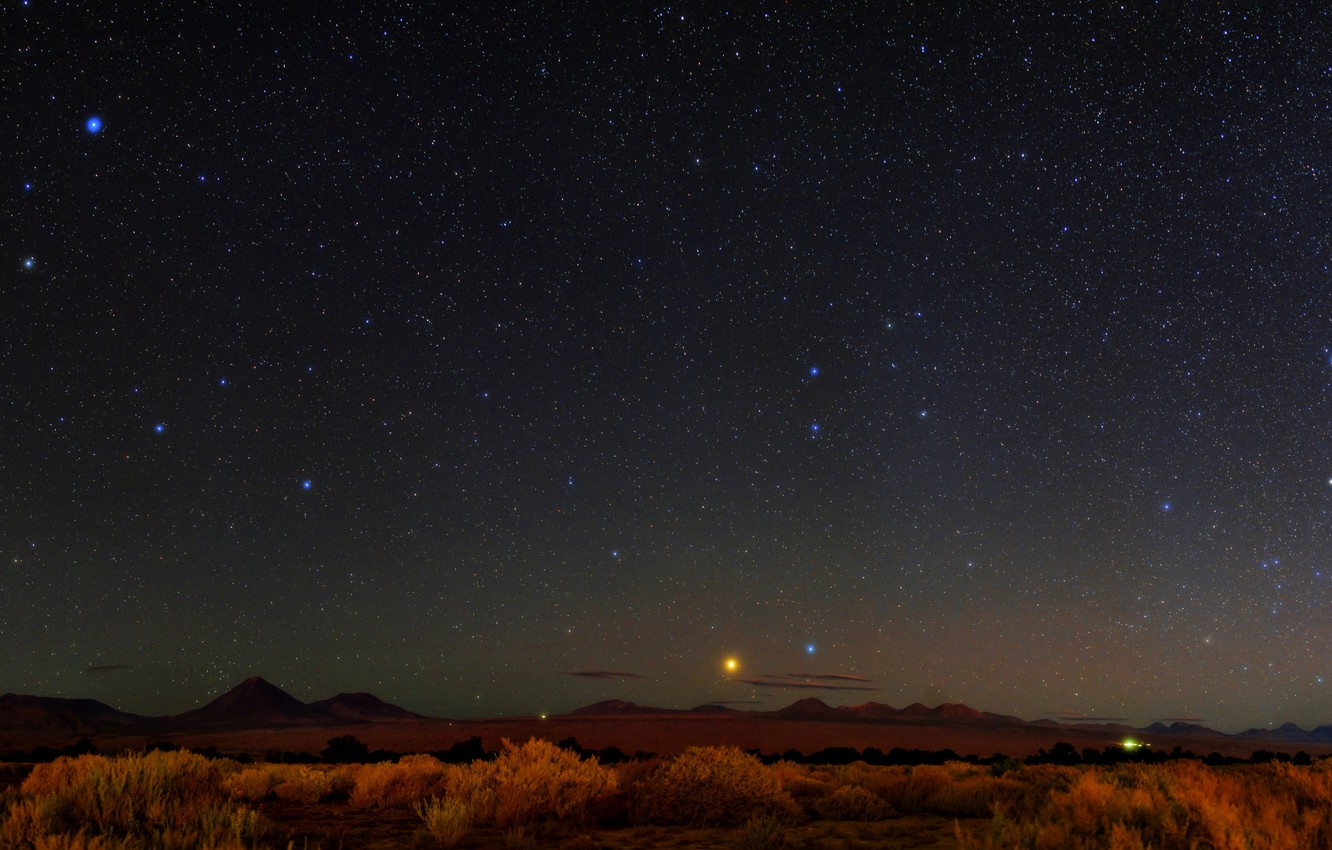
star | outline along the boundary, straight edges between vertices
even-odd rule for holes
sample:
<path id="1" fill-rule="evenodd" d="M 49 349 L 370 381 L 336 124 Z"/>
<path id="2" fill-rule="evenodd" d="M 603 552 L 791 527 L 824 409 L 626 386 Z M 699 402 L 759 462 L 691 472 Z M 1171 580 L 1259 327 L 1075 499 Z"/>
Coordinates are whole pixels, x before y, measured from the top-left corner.
<path id="1" fill-rule="evenodd" d="M 154 432 L 158 434 L 164 433 L 165 429 L 164 423 L 156 423 L 153 427 Z"/>
<path id="2" fill-rule="evenodd" d="M 103 128 L 103 121 L 101 117 L 97 115 L 92 115 L 87 118 L 84 125 L 86 132 L 93 135 L 100 133 Z"/>
<path id="3" fill-rule="evenodd" d="M 33 271 L 36 267 L 36 261 L 34 257 L 25 257 L 21 263 L 22 269 L 25 271 Z"/>
<path id="4" fill-rule="evenodd" d="M 312 480 L 308 479 L 305 479 L 300 482 L 301 489 L 309 491 L 312 487 Z"/>

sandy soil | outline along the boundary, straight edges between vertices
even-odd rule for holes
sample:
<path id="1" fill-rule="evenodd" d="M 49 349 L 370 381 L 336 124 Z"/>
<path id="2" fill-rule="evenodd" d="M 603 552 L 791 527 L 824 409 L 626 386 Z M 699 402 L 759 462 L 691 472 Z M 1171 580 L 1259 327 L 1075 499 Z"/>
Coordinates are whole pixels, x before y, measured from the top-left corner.
<path id="1" fill-rule="evenodd" d="M 476 721 L 421 720 L 384 721 L 379 723 L 238 730 L 213 729 L 168 734 L 107 736 L 94 739 L 102 751 L 140 747 L 152 741 L 165 740 L 191 747 L 215 746 L 225 754 L 245 752 L 257 757 L 272 749 L 318 754 L 332 737 L 352 734 L 371 748 L 413 753 L 446 749 L 455 743 L 479 735 L 486 749 L 498 749 L 502 738 L 519 741 L 535 736 L 557 741 L 571 737 L 590 750 L 614 745 L 630 755 L 636 751 L 670 754 L 691 745 L 730 745 L 776 754 L 793 748 L 807 754 L 826 747 L 939 750 L 949 748 L 961 755 L 989 756 L 998 753 L 1021 758 L 1064 741 L 1078 748 L 1102 749 L 1121 740 L 1108 732 L 1071 726 L 1055 728 L 982 722 L 894 721 L 880 722 L 833 722 L 780 720 L 762 716 L 648 715 L 642 716 L 519 718 Z M 1332 753 L 1332 745 L 1283 744 L 1219 737 L 1160 735 L 1140 738 L 1167 752 L 1177 746 L 1201 755 L 1213 752 L 1244 758 L 1258 748 L 1293 753 L 1302 750 L 1316 756 Z M 2 748 L 71 744 L 70 738 L 6 733 Z"/>
<path id="2" fill-rule="evenodd" d="M 422 845 L 414 838 L 422 829 L 420 818 L 406 810 L 358 810 L 345 803 L 323 803 L 311 806 L 270 802 L 259 807 L 283 841 L 294 847 L 336 847 L 345 850 L 398 850 Z M 915 814 L 871 822 L 817 821 L 785 828 L 786 848 L 801 848 L 877 850 L 952 850 L 957 847 L 954 818 Z M 526 832 L 536 847 L 569 850 L 682 850 L 686 848 L 733 848 L 742 830 L 738 828 L 639 826 L 587 829 L 565 824 L 548 824 Z M 459 848 L 504 848 L 510 844 L 505 829 L 475 829 L 464 839 Z M 960 825 L 973 835 L 984 830 L 989 819 L 960 819 Z"/>

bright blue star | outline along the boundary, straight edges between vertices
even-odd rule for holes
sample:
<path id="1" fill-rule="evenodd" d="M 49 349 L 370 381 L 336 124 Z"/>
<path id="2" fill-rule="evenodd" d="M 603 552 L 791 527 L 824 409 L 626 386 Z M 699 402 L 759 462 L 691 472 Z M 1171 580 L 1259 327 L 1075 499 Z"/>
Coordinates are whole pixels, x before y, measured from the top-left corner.
<path id="1" fill-rule="evenodd" d="M 820 374 L 820 370 L 818 366 L 811 366 L 808 371 L 809 377 L 816 377 Z"/>
<path id="2" fill-rule="evenodd" d="M 30 192 L 33 188 L 33 184 L 30 182 L 26 182 L 22 185 L 25 192 Z"/>
<path id="3" fill-rule="evenodd" d="M 31 271 L 35 269 L 36 265 L 36 260 L 32 257 L 25 257 L 22 261 L 22 268 L 26 271 Z"/>
<path id="4" fill-rule="evenodd" d="M 301 485 L 300 485 L 303 490 L 310 490 L 312 487 L 312 480 L 306 479 L 301 481 Z"/>
<path id="5" fill-rule="evenodd" d="M 811 643 L 806 645 L 805 649 L 806 653 L 811 655 L 816 653 L 816 649 L 815 644 Z"/>
<path id="6" fill-rule="evenodd" d="M 611 550 L 611 557 L 618 559 L 620 556 L 620 550 Z"/>
<path id="7" fill-rule="evenodd" d="M 1163 512 L 1170 512 L 1172 509 L 1172 504 L 1169 502 L 1164 502 L 1161 507 Z"/>
<path id="8" fill-rule="evenodd" d="M 229 382 L 226 377 L 219 378 L 219 386 L 227 386 Z"/>
<path id="9" fill-rule="evenodd" d="M 820 424 L 816 422 L 810 424 L 810 429 L 811 433 L 817 435 L 821 428 Z"/>
<path id="10" fill-rule="evenodd" d="M 165 425 L 162 423 L 158 423 L 153 426 L 154 432 L 158 434 L 164 433 L 165 429 Z"/>
<path id="11" fill-rule="evenodd" d="M 103 127 L 103 122 L 100 116 L 94 115 L 87 118 L 84 126 L 87 133 L 95 135 L 100 133 Z"/>

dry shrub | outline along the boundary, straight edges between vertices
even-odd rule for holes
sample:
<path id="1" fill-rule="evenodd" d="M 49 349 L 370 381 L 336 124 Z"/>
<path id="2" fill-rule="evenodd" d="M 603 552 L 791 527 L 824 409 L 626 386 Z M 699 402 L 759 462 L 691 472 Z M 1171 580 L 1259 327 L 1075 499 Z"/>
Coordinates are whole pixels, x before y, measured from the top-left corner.
<path id="1" fill-rule="evenodd" d="M 137 847 L 240 847 L 257 839 L 264 829 L 256 812 L 236 806 L 223 791 L 221 767 L 200 756 L 186 752 L 156 752 L 111 758 L 88 755 L 36 766 L 20 788 L 24 799 L 12 808 L 0 846 L 28 847 L 43 842 L 54 845 L 118 847 L 127 841 Z M 19 831 L 27 834 L 22 841 L 11 841 Z"/>
<path id="2" fill-rule="evenodd" d="M 84 834 L 51 834 L 37 837 L 31 844 L 33 850 L 123 850 L 130 850 L 129 845 L 119 840 L 110 839 L 106 836 L 92 836 Z"/>
<path id="3" fill-rule="evenodd" d="M 1047 850 L 1066 847 L 1087 850 L 1140 850 L 1144 848 L 1198 847 L 1219 850 L 1262 848 L 1269 850 L 1297 850 L 1332 846 L 1332 790 L 1326 784 L 1328 777 L 1316 768 L 1277 764 L 1215 768 L 1193 761 L 1177 761 L 1167 764 L 1122 766 L 1110 771 L 1097 767 L 1070 768 L 1072 779 L 1065 787 L 1054 785 L 1042 800 L 1030 794 L 1020 812 L 997 813 L 984 837 L 958 835 L 960 846 L 985 850 L 1021 846 Z"/>
<path id="4" fill-rule="evenodd" d="M 31 846 L 38 838 L 47 834 L 53 826 L 51 819 L 40 802 L 33 799 L 23 799 L 12 804 L 0 824 L 0 848 L 23 848 Z"/>
<path id="5" fill-rule="evenodd" d="M 830 794 L 814 799 L 811 807 L 814 814 L 821 819 L 830 820 L 871 821 L 884 819 L 889 813 L 891 808 L 879 796 L 862 787 L 854 785 L 844 785 L 834 789 Z"/>
<path id="6" fill-rule="evenodd" d="M 269 799 L 277 780 L 272 766 L 258 766 L 244 768 L 226 777 L 222 786 L 231 797 L 248 802 L 257 803 Z"/>
<path id="7" fill-rule="evenodd" d="M 799 819 L 800 811 L 778 780 L 756 758 L 733 747 L 692 747 L 667 760 L 638 787 L 635 802 L 638 819 L 653 823 L 711 825 L 737 825 L 757 814 L 765 814 L 788 820 Z"/>
<path id="8" fill-rule="evenodd" d="M 585 821 L 592 806 L 617 791 L 616 774 L 603 767 L 594 759 L 583 761 L 575 754 L 544 740 L 533 738 L 524 744 L 515 745 L 506 740 L 502 741 L 502 750 L 495 762 L 475 762 L 452 777 L 449 790 L 451 794 L 464 801 L 478 820 L 500 827 L 521 826 L 547 820 Z"/>
<path id="9" fill-rule="evenodd" d="M 284 765 L 284 770 L 278 772 L 278 781 L 273 790 L 274 795 L 280 800 L 308 805 L 316 803 L 332 794 L 334 787 L 334 783 L 330 772 L 306 765 Z"/>
<path id="10" fill-rule="evenodd" d="M 404 756 L 398 763 L 383 762 L 356 767 L 354 784 L 350 793 L 351 805 L 366 808 L 409 807 L 428 797 L 443 795 L 445 789 L 450 783 L 450 777 L 463 769 L 442 762 L 430 755 Z"/>

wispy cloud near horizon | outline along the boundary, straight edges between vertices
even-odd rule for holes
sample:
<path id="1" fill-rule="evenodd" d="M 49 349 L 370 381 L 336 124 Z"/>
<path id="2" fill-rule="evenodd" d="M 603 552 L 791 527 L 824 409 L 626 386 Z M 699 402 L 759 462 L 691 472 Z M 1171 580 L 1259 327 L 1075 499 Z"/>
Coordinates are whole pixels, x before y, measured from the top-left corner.
<path id="1" fill-rule="evenodd" d="M 867 683 L 873 681 L 866 677 L 852 674 L 830 673 L 789 673 L 781 676 L 777 676 L 772 674 L 762 674 L 770 678 L 809 679 L 814 680 L 837 681 L 850 681 Z"/>
<path id="2" fill-rule="evenodd" d="M 573 671 L 562 671 L 562 674 L 577 677 L 605 680 L 628 679 L 641 679 L 644 677 L 639 674 L 628 672 L 596 670 L 575 670 Z"/>
<path id="3" fill-rule="evenodd" d="M 832 691 L 877 691 L 877 688 L 854 685 L 825 684 L 820 682 L 800 681 L 772 678 L 764 678 L 760 679 L 738 679 L 738 681 L 758 687 L 786 689 L 814 689 Z"/>

